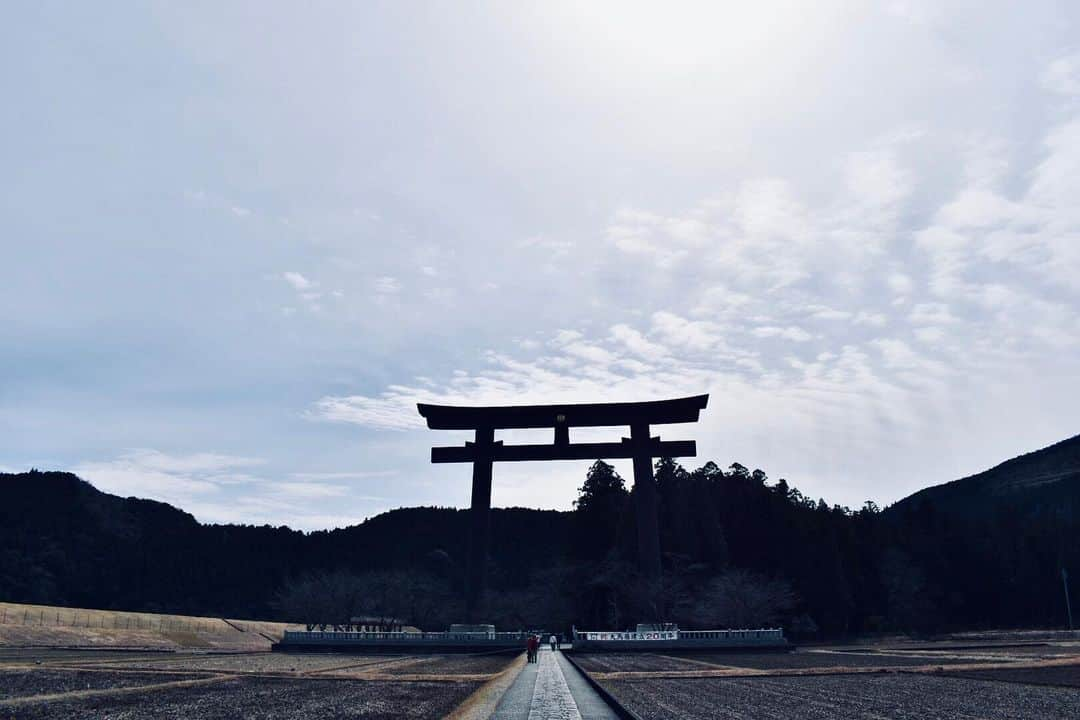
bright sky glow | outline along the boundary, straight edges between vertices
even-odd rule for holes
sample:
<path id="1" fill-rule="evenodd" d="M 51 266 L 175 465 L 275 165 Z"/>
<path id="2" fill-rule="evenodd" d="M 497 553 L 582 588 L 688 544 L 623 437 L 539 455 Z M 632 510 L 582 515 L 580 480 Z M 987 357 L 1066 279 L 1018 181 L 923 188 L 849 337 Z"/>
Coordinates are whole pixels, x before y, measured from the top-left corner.
<path id="1" fill-rule="evenodd" d="M 1080 10 L 1068 3 L 896 2 L 417 4 L 395 3 L 31 3 L 5 9 L 0 31 L 0 220 L 0 468 L 70 468 L 109 492 L 165 499 L 208 521 L 288 524 L 307 529 L 345 525 L 397 505 L 467 505 L 469 467 L 428 465 L 428 447 L 463 439 L 422 429 L 415 402 L 498 403 L 651 399 L 709 392 L 713 398 L 698 427 L 662 429 L 665 438 L 695 437 L 704 460 L 759 466 L 812 496 L 854 506 L 869 498 L 882 504 L 1080 432 Z M 499 465 L 495 504 L 569 508 L 588 463 Z"/>

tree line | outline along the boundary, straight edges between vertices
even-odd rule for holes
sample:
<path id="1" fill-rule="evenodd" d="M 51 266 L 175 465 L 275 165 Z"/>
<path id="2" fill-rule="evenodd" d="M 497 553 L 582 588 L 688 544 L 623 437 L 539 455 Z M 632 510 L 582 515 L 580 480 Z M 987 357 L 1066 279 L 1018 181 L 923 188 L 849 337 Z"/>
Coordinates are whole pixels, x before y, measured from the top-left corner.
<path id="1" fill-rule="evenodd" d="M 633 491 L 611 466 L 599 460 L 589 468 L 571 512 L 511 508 L 493 510 L 487 616 L 500 627 L 623 629 L 638 622 L 673 621 L 687 628 L 782 626 L 799 638 L 833 638 L 869 632 L 933 632 L 994 627 L 1052 627 L 1064 624 L 1060 567 L 1080 567 L 1077 506 L 1080 482 L 1059 483 L 996 502 L 983 497 L 942 499 L 921 493 L 882 512 L 872 501 L 855 510 L 810 499 L 788 484 L 734 462 L 725 470 L 710 462 L 693 470 L 663 458 L 655 466 L 663 560 L 662 589 L 647 588 L 638 576 Z M 462 618 L 463 561 L 467 547 L 467 511 L 434 507 L 395 510 L 345 529 L 304 533 L 284 527 L 198 524 L 192 516 L 163 503 L 105 495 L 71 474 L 35 472 L 0 476 L 0 598 L 17 602 L 341 624 L 358 615 L 439 630 Z"/>

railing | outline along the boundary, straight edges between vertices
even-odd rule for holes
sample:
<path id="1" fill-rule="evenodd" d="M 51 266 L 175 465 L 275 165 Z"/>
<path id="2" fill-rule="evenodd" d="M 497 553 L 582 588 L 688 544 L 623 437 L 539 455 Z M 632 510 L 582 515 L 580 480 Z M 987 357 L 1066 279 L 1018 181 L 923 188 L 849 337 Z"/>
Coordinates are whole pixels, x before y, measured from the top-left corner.
<path id="1" fill-rule="evenodd" d="M 783 639 L 783 629 L 746 629 L 744 630 L 719 630 L 697 631 L 678 631 L 679 639 L 744 639 L 748 640 L 759 639 L 779 640 Z"/>
<path id="2" fill-rule="evenodd" d="M 585 641 L 598 642 L 652 641 L 661 640 L 728 640 L 751 641 L 783 641 L 783 631 L 779 629 L 744 629 L 742 630 L 704 630 L 688 631 L 684 630 L 629 632 L 577 632 L 575 636 Z"/>
<path id="3" fill-rule="evenodd" d="M 392 643 L 485 642 L 499 641 L 503 642 L 524 641 L 531 633 L 521 631 L 511 632 L 353 632 L 336 631 L 284 631 L 284 642 L 346 641 L 361 642 L 375 641 Z M 769 642 L 782 642 L 784 638 L 782 629 L 742 629 L 738 630 L 682 630 L 610 632 L 575 632 L 575 638 L 590 642 L 680 641 L 736 641 L 751 644 Z"/>
<path id="4" fill-rule="evenodd" d="M 285 642 L 322 641 L 375 641 L 400 642 L 483 641 L 497 641 L 525 640 L 529 634 L 525 632 L 381 632 L 285 631 L 284 638 Z"/>

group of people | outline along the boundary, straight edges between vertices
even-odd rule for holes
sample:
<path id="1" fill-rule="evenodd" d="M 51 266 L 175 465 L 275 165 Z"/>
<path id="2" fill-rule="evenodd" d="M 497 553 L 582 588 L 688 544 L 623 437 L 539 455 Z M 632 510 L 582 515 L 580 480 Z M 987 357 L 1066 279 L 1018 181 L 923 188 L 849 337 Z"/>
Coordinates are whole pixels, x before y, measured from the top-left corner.
<path id="1" fill-rule="evenodd" d="M 530 634 L 526 641 L 527 660 L 530 664 L 538 661 L 538 652 L 540 648 L 542 640 L 539 634 Z M 553 634 L 549 638 L 550 649 L 553 651 L 560 649 L 561 643 L 560 638 Z"/>

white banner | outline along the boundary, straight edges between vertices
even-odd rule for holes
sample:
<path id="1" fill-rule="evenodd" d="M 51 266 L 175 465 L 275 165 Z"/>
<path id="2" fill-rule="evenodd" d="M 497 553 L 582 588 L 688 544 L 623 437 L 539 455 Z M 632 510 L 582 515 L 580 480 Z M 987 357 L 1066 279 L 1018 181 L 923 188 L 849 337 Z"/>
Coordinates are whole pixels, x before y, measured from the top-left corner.
<path id="1" fill-rule="evenodd" d="M 651 631 L 649 632 L 591 632 L 585 633 L 587 641 L 644 641 L 667 640 L 678 640 L 678 631 Z"/>

